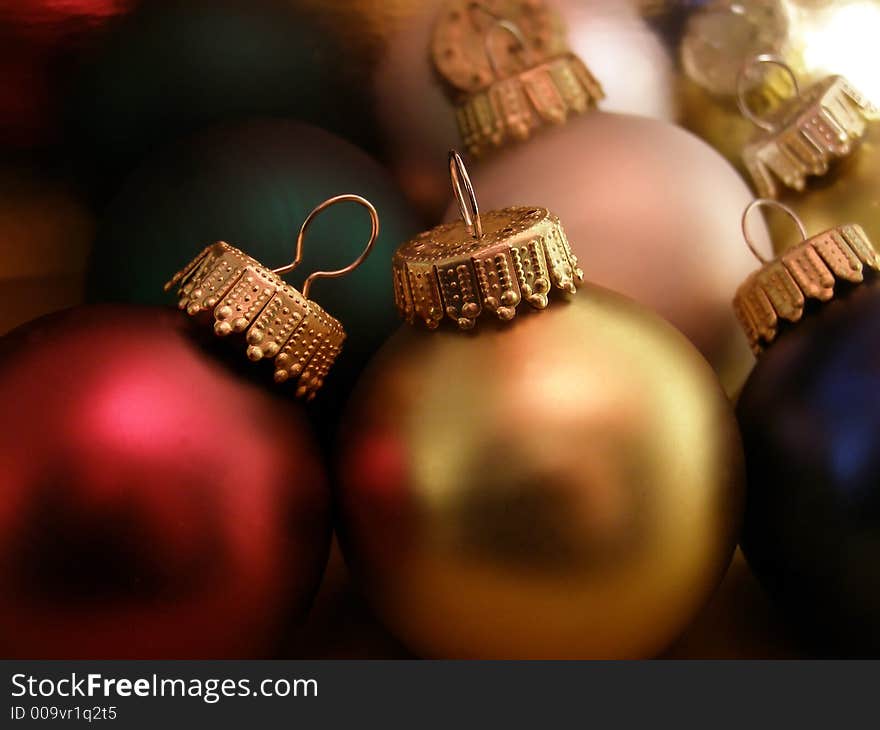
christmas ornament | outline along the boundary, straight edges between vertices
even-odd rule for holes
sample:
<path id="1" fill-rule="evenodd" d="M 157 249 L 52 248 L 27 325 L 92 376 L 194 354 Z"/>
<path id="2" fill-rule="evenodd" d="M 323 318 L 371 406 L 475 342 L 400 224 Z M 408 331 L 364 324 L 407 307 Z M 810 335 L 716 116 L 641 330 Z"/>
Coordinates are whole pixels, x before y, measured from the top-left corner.
<path id="1" fill-rule="evenodd" d="M 218 128 L 159 153 L 131 177 L 101 221 L 90 267 L 89 295 L 94 300 L 166 303 L 162 288 L 168 276 L 212 240 L 234 241 L 254 258 L 271 267 L 289 260 L 295 231 L 316 204 L 343 190 L 356 191 L 371 200 L 382 213 L 383 225 L 372 256 L 347 278 L 345 287 L 328 287 L 321 295 L 321 306 L 347 325 L 346 357 L 335 366 L 321 395 L 318 417 L 332 420 L 337 396 L 341 399 L 369 357 L 394 328 L 396 322 L 391 297 L 391 274 L 387 264 L 395 244 L 418 231 L 418 222 L 386 172 L 362 151 L 323 131 L 294 122 L 265 120 Z M 366 215 L 352 206 L 340 206 L 310 227 L 310 244 L 303 252 L 302 271 L 329 270 L 360 255 Z"/>
<path id="2" fill-rule="evenodd" d="M 389 165 L 405 193 L 428 220 L 437 221 L 448 203 L 448 189 L 441 162 L 457 137 L 455 116 L 444 96 L 444 79 L 436 72 L 431 50 L 452 32 L 468 38 L 474 52 L 481 54 L 480 36 L 492 17 L 483 10 L 514 20 L 532 42 L 545 38 L 550 45 L 559 46 L 564 27 L 568 29 L 574 51 L 589 59 L 590 65 L 603 79 L 606 109 L 671 119 L 674 115 L 674 67 L 661 42 L 642 16 L 638 3 L 622 0 L 489 0 L 477 3 L 460 0 L 396 0 L 390 3 L 367 0 L 330 4 L 323 0 L 294 0 L 299 13 L 320 23 L 327 37 L 345 50 L 347 73 L 357 74 L 355 93 L 369 92 L 371 102 L 367 107 L 379 135 L 376 154 Z M 503 46 L 504 36 L 493 39 Z"/>
<path id="3" fill-rule="evenodd" d="M 869 121 L 877 115 L 877 108 L 842 76 L 826 77 L 801 91 L 795 73 L 781 59 L 773 56 L 759 56 L 743 69 L 742 79 L 752 65 L 769 63 L 781 66 L 791 77 L 795 94 L 765 118 L 754 113 L 740 89 L 738 100 L 742 114 L 758 127 L 759 131 L 743 152 L 744 163 L 760 196 L 779 198 L 800 210 L 807 226 L 827 230 L 843 214 L 849 214 L 849 219 L 862 219 L 871 230 L 876 224 L 872 213 L 880 204 L 880 184 L 874 170 L 877 159 L 876 147 L 880 138 Z M 770 220 L 774 240 L 785 250 L 792 242 L 779 217 Z M 864 153 L 866 160 L 854 159 Z"/>
<path id="4" fill-rule="evenodd" d="M 875 654 L 880 650 L 880 495 L 878 489 L 880 470 L 880 284 L 880 256 L 860 225 L 839 225 L 807 239 L 802 223 L 787 206 L 760 199 L 753 204 L 778 206 L 796 219 L 804 241 L 768 262 L 745 281 L 735 300 L 736 311 L 760 358 L 742 393 L 737 411 L 744 441 L 749 489 L 742 545 L 750 564 L 770 595 L 785 608 L 790 621 L 807 630 L 807 636 L 834 653 Z"/>
<path id="5" fill-rule="evenodd" d="M 736 538 L 741 508 L 740 449 L 730 408 L 708 365 L 676 330 L 630 301 L 581 280 L 581 272 L 557 217 L 545 209 L 517 207 L 480 214 L 464 179 L 458 193 L 465 221 L 442 225 L 404 244 L 394 256 L 397 305 L 413 324 L 397 332 L 379 354 L 354 395 L 340 462 L 344 550 L 370 601 L 389 628 L 415 652 L 428 657 L 509 658 L 646 657 L 660 652 L 689 623 L 724 575 Z"/>
<path id="6" fill-rule="evenodd" d="M 274 359 L 274 379 L 278 384 L 293 378 L 297 380 L 296 396 L 314 398 L 340 351 L 346 336 L 342 324 L 309 298 L 311 283 L 317 278 L 335 278 L 350 273 L 360 266 L 372 250 L 379 233 L 379 220 L 376 210 L 369 201 L 357 195 L 345 194 L 329 199 L 314 209 L 304 221 L 297 237 L 295 259 L 291 264 L 271 270 L 228 243 L 218 242 L 208 247 L 166 284 L 165 290 L 178 286 L 179 308 L 191 315 L 212 314 L 214 332 L 219 336 L 245 333 L 248 359 L 256 362 L 268 357 Z M 302 260 L 304 235 L 317 215 L 334 204 L 345 201 L 355 202 L 365 207 L 370 214 L 372 229 L 366 248 L 354 262 L 340 270 L 314 272 L 306 278 L 301 293 L 282 279 L 281 275 L 293 271 Z"/>
<path id="7" fill-rule="evenodd" d="M 473 153 L 495 151 L 475 169 L 474 180 L 487 204 L 496 207 L 512 200 L 550 199 L 574 241 L 575 253 L 590 264 L 591 279 L 630 296 L 664 316 L 693 341 L 717 371 L 729 392 L 735 392 L 744 380 L 753 361 L 729 307 L 729 301 L 751 264 L 735 233 L 724 223 L 740 212 L 751 196 L 734 171 L 711 148 L 676 127 L 654 120 L 587 110 L 600 93 L 576 60 L 564 55 L 557 58 L 568 70 L 547 72 L 547 60 L 527 49 L 535 65 L 523 64 L 515 75 L 500 78 L 485 90 L 456 98 L 464 137 Z"/>
<path id="8" fill-rule="evenodd" d="M 12 416 L 0 424 L 0 648 L 6 658 L 239 658 L 264 656 L 274 651 L 287 624 L 302 618 L 317 587 L 326 559 L 330 536 L 329 494 L 307 423 L 298 408 L 237 376 L 198 345 L 185 317 L 156 308 L 106 307 L 73 308 L 37 321 L 4 337 L 0 346 L 0 398 Z"/>
<path id="9" fill-rule="evenodd" d="M 878 51 L 875 42 L 880 26 L 880 2 L 871 0 L 716 0 L 693 10 L 689 15 L 678 47 L 684 71 L 679 91 L 680 121 L 684 126 L 709 142 L 734 164 L 741 167 L 742 150 L 755 129 L 738 111 L 736 101 L 736 77 L 745 64 L 757 55 L 766 54 L 780 57 L 798 76 L 805 86 L 832 75 L 843 75 L 874 104 L 880 104 L 880 90 L 875 71 Z M 750 106 L 763 115 L 774 110 L 791 94 L 790 86 L 782 74 L 767 75 L 763 86 L 755 73 L 748 81 Z M 838 211 L 842 216 L 827 222 L 826 228 L 847 217 L 845 211 Z"/>
<path id="10" fill-rule="evenodd" d="M 0 335 L 37 316 L 81 302 L 83 297 L 86 262 L 95 227 L 94 216 L 86 205 L 80 192 L 68 180 L 41 172 L 31 166 L 7 164 L 0 166 L 0 261 Z"/>
<path id="11" fill-rule="evenodd" d="M 793 21 L 791 6 L 782 0 L 715 0 L 704 4 L 688 16 L 680 47 L 681 63 L 686 76 L 713 95 L 733 97 L 737 93 L 740 69 L 752 58 L 761 54 L 794 55 L 796 51 L 791 33 Z"/>
<path id="12" fill-rule="evenodd" d="M 7 2 L 0 3 L 0 25 L 2 29 L 3 51 L 0 61 L 0 133 L 4 146 L 30 148 L 58 143 L 62 137 L 62 102 L 71 69 L 81 57 L 98 44 L 117 18 L 130 11 L 136 0 L 74 0 L 63 2 L 56 0 L 29 0 L 25 2 Z"/>
<path id="13" fill-rule="evenodd" d="M 112 193 L 119 178 L 152 153 L 156 147 L 217 123 L 264 115 L 284 116 L 315 124 L 362 144 L 373 139 L 368 118 L 349 110 L 368 108 L 369 100 L 357 84 L 346 82 L 345 50 L 309 18 L 295 11 L 286 0 L 194 0 L 184 3 L 169 0 L 145 2 L 127 16 L 82 63 L 68 93 L 66 114 L 72 139 L 82 148 L 88 170 L 97 170 L 95 184 Z"/>

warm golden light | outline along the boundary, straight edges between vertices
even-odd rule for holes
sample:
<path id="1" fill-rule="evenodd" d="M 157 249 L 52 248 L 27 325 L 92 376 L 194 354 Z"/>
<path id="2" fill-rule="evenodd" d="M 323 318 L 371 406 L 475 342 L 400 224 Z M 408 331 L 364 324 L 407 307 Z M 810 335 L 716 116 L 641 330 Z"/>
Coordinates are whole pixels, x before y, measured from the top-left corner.
<path id="1" fill-rule="evenodd" d="M 812 13 L 804 20 L 802 33 L 804 66 L 811 76 L 829 73 L 842 75 L 876 104 L 880 102 L 880 76 L 875 72 L 880 58 L 880 46 L 876 43 L 880 27 L 880 3 L 861 0 L 844 4 L 840 3 L 818 12 Z"/>

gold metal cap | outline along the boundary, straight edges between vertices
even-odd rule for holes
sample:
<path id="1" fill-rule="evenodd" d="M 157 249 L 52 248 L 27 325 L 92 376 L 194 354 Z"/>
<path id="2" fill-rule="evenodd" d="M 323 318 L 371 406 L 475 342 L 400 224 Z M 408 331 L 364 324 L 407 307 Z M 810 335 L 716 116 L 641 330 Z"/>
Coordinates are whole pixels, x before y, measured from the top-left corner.
<path id="1" fill-rule="evenodd" d="M 436 25 L 432 47 L 435 67 L 446 82 L 455 103 L 458 123 L 464 143 L 471 154 L 478 155 L 511 142 L 525 140 L 537 129 L 548 124 L 562 124 L 572 115 L 583 113 L 604 97 L 602 88 L 584 64 L 566 45 L 563 27 L 555 14 L 539 1 L 523 3 L 507 2 L 499 13 L 486 3 L 455 0 L 447 5 Z M 496 31 L 504 31 L 514 39 L 516 46 L 498 45 Z M 488 17 L 492 22 L 485 28 L 479 24 L 477 17 Z"/>
<path id="2" fill-rule="evenodd" d="M 825 303 L 835 296 L 835 287 L 838 281 L 851 284 L 861 283 L 865 277 L 865 269 L 880 273 L 880 256 L 861 226 L 853 224 L 842 225 L 808 238 L 802 222 L 789 207 L 771 199 L 756 199 L 746 209 L 742 218 L 743 233 L 747 243 L 762 265 L 760 269 L 750 275 L 737 291 L 733 303 L 734 309 L 754 352 L 758 354 L 777 337 L 781 319 L 795 324 L 803 318 L 807 300 L 812 299 Z M 780 256 L 771 260 L 765 259 L 756 248 L 748 233 L 747 224 L 749 215 L 753 209 L 763 205 L 775 206 L 791 216 L 798 226 L 803 240 Z"/>
<path id="3" fill-rule="evenodd" d="M 868 121 L 876 117 L 877 109 L 842 76 L 830 76 L 801 91 L 793 70 L 777 56 L 761 54 L 744 67 L 738 79 L 737 99 L 741 112 L 762 131 L 743 151 L 743 159 L 760 197 L 775 198 L 779 193 L 777 180 L 789 188 L 800 191 L 805 188 L 808 176 L 825 175 L 834 161 L 851 154 L 865 135 Z M 744 87 L 749 71 L 761 64 L 774 64 L 784 69 L 793 83 L 795 94 L 765 118 L 757 116 L 746 103 Z"/>
<path id="4" fill-rule="evenodd" d="M 237 248 L 225 242 L 218 242 L 209 246 L 165 285 L 165 291 L 178 287 L 179 308 L 192 316 L 213 312 L 214 331 L 217 335 L 244 334 L 247 345 L 247 356 L 253 362 L 274 357 L 274 379 L 278 384 L 294 378 L 297 382 L 296 395 L 311 400 L 324 383 L 324 379 L 341 351 L 346 335 L 342 324 L 309 297 L 312 282 L 318 278 L 334 278 L 352 271 L 362 263 L 371 251 L 379 232 L 378 215 L 371 203 L 358 195 L 340 195 L 326 201 L 312 211 L 304 222 L 297 237 L 296 256 L 290 265 L 270 270 Z M 359 258 L 344 269 L 313 272 L 305 281 L 301 293 L 280 277 L 291 271 L 301 262 L 303 240 L 308 227 L 317 214 L 334 204 L 343 201 L 354 201 L 366 207 L 371 216 L 372 232 L 367 246 Z"/>
<path id="5" fill-rule="evenodd" d="M 471 329 L 482 312 L 491 312 L 504 321 L 514 318 L 518 306 L 524 301 L 536 309 L 547 308 L 552 287 L 573 295 L 584 277 L 558 218 L 544 208 L 511 207 L 481 215 L 467 172 L 459 155 L 450 152 L 450 173 L 463 220 L 438 226 L 403 244 L 393 255 L 395 301 L 399 312 L 410 323 L 420 320 L 430 328 L 437 328 L 445 316 L 455 321 L 460 329 Z"/>

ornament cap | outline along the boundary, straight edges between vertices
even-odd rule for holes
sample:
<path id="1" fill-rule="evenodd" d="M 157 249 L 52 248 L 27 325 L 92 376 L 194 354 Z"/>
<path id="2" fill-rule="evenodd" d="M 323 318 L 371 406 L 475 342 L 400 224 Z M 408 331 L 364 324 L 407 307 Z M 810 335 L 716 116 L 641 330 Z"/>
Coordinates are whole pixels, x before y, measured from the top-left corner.
<path id="1" fill-rule="evenodd" d="M 165 285 L 165 290 L 178 289 L 179 308 L 192 316 L 213 313 L 215 335 L 244 334 L 247 345 L 247 356 L 252 361 L 274 358 L 274 379 L 278 384 L 292 379 L 297 381 L 296 396 L 311 400 L 322 386 L 326 376 L 341 351 L 346 335 L 342 324 L 309 297 L 312 282 L 318 278 L 336 278 L 356 269 L 371 252 L 379 233 L 378 213 L 370 202 L 358 195 L 346 194 L 331 198 L 314 209 L 304 221 L 297 237 L 295 258 L 291 264 L 272 270 L 267 268 L 234 246 L 222 241 L 210 245 Z M 372 228 L 370 239 L 362 254 L 352 263 L 338 271 L 314 271 L 305 281 L 301 292 L 280 277 L 300 265 L 305 232 L 316 216 L 328 207 L 343 201 L 356 202 L 369 210 Z"/>
<path id="2" fill-rule="evenodd" d="M 803 224 L 790 208 L 772 199 L 756 199 L 745 210 L 742 222 L 744 236 L 748 245 L 762 264 L 761 268 L 751 274 L 739 288 L 734 298 L 733 307 L 755 354 L 759 354 L 778 337 L 781 320 L 797 324 L 803 317 L 809 299 L 827 303 L 839 293 L 835 289 L 838 281 L 854 285 L 864 281 L 866 272 L 880 272 L 880 255 L 860 225 L 852 224 L 841 225 L 808 238 Z M 761 206 L 774 206 L 791 216 L 798 226 L 804 240 L 778 257 L 768 260 L 757 251 L 747 231 L 748 217 L 752 210 Z"/>
<path id="3" fill-rule="evenodd" d="M 762 130 L 743 150 L 743 160 L 759 195 L 765 198 L 777 198 L 780 184 L 800 192 L 804 190 L 808 177 L 825 175 L 833 162 L 851 154 L 865 135 L 868 121 L 876 117 L 877 109 L 842 76 L 828 76 L 802 91 L 793 71 L 782 59 L 766 53 L 753 59 L 743 67 L 738 78 L 737 101 L 742 114 Z M 792 81 L 795 94 L 765 118 L 757 116 L 746 103 L 744 85 L 751 70 L 762 64 L 772 64 L 784 69 Z"/>
<path id="4" fill-rule="evenodd" d="M 547 308 L 553 288 L 573 295 L 584 278 L 558 218 L 546 209 L 535 207 L 512 207 L 481 214 L 466 170 L 460 156 L 454 150 L 450 155 L 450 169 L 453 185 L 462 215 L 462 220 L 438 226 L 401 245 L 393 256 L 395 300 L 399 313 L 410 323 L 420 320 L 431 329 L 438 327 L 445 316 L 449 317 L 463 330 L 471 329 L 483 312 L 493 313 L 503 322 L 512 319 L 523 300 L 536 309 Z"/>
<path id="5" fill-rule="evenodd" d="M 541 127 L 551 124 L 563 124 L 570 116 L 583 113 L 597 104 L 604 96 L 601 86 L 582 61 L 567 48 L 562 30 L 549 30 L 547 24 L 535 33 L 532 44 L 518 22 L 552 13 L 540 3 L 530 3 L 528 9 L 507 17 L 497 13 L 484 3 L 454 0 L 442 14 L 435 30 L 433 58 L 436 69 L 449 83 L 456 108 L 457 121 L 464 143 L 471 154 L 478 156 L 509 143 L 526 140 Z M 479 38 L 483 59 L 475 60 L 473 49 L 467 49 L 464 26 L 468 26 L 471 37 Z M 502 30 L 516 43 L 500 52 L 494 41 Z M 476 10 L 491 19 L 491 25 L 481 30 L 473 21 Z"/>

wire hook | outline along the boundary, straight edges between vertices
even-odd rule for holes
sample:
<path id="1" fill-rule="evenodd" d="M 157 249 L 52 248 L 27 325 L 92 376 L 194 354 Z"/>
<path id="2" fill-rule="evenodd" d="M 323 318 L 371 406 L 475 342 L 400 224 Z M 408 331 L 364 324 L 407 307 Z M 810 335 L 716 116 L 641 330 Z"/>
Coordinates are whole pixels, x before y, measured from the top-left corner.
<path id="1" fill-rule="evenodd" d="M 750 202 L 743 214 L 741 221 L 742 232 L 746 243 L 751 251 L 758 261 L 764 264 L 768 263 L 768 259 L 761 254 L 751 237 L 748 231 L 748 217 L 754 209 L 762 207 L 774 207 L 780 210 L 786 214 L 794 221 L 798 228 L 802 240 L 806 240 L 808 236 L 803 222 L 799 216 L 788 206 L 776 200 L 765 198 L 759 198 Z"/>
<path id="2" fill-rule="evenodd" d="M 740 70 L 737 76 L 736 89 L 736 95 L 737 105 L 743 116 L 759 128 L 765 131 L 772 133 L 776 131 L 776 126 L 755 114 L 746 101 L 746 93 L 745 84 L 748 79 L 751 70 L 762 64 L 775 65 L 784 70 L 792 82 L 796 98 L 800 96 L 800 89 L 797 77 L 792 68 L 779 56 L 772 54 L 760 54 L 746 62 Z"/>
<path id="3" fill-rule="evenodd" d="M 479 208 L 474 189 L 463 161 L 459 153 L 454 150 L 449 150 L 449 164 L 451 181 L 462 219 L 475 239 L 480 239 L 483 235 L 483 231 Z"/>
<path id="4" fill-rule="evenodd" d="M 317 271 L 312 273 L 306 278 L 302 288 L 302 295 L 308 299 L 312 281 L 321 278 L 336 278 L 346 275 L 359 267 L 372 251 L 379 234 L 380 227 L 378 214 L 374 206 L 367 199 L 355 194 L 341 194 L 328 199 L 311 211 L 304 221 L 297 236 L 295 256 L 293 262 L 287 265 L 273 270 L 276 275 L 283 275 L 292 271 L 301 263 L 304 239 L 307 231 L 312 222 L 321 212 L 334 205 L 341 202 L 355 202 L 366 208 L 370 216 L 371 222 L 371 235 L 366 247 L 357 259 L 345 267 L 334 271 Z"/>
<path id="5" fill-rule="evenodd" d="M 524 58 L 526 65 L 531 65 L 531 55 L 525 35 L 517 24 L 493 11 L 483 3 L 476 0 L 468 4 L 469 11 L 479 10 L 491 18 L 495 22 L 484 32 L 484 50 L 492 72 L 497 79 L 501 74 L 491 42 L 493 34 L 499 30 L 505 31 L 515 39 Z"/>

